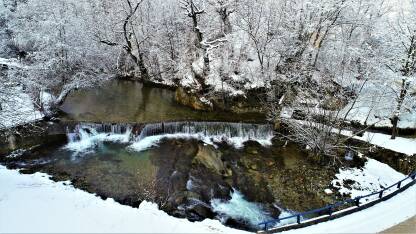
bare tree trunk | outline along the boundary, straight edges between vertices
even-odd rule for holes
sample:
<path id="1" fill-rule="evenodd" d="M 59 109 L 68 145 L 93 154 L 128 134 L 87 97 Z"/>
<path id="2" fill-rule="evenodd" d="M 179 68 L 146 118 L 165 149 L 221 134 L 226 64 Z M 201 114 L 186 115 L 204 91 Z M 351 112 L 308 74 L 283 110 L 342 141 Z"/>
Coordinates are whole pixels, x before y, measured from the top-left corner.
<path id="1" fill-rule="evenodd" d="M 203 36 L 198 26 L 197 15 L 198 14 L 194 14 L 191 16 L 193 23 L 193 29 L 197 37 L 198 41 L 197 46 L 200 47 L 200 43 L 202 42 L 203 38 Z"/>
<path id="2" fill-rule="evenodd" d="M 204 48 L 204 56 L 203 54 L 204 65 L 203 69 L 204 77 L 205 77 L 209 74 L 210 68 L 210 62 L 209 58 L 208 49 L 206 48 Z"/>
<path id="3" fill-rule="evenodd" d="M 202 33 L 199 28 L 198 19 L 198 15 L 203 14 L 205 13 L 204 9 L 200 9 L 198 5 L 194 3 L 194 0 L 180 0 L 181 8 L 187 11 L 187 15 L 192 19 L 193 25 L 193 30 L 195 33 L 197 38 L 197 42 L 196 45 L 199 49 L 201 46 L 201 42 L 203 41 L 203 37 Z"/>
<path id="4" fill-rule="evenodd" d="M 235 10 L 230 10 L 226 8 L 228 7 L 222 7 L 218 9 L 217 10 L 218 14 L 219 14 L 223 24 L 223 32 L 224 34 L 228 34 L 232 32 L 232 26 L 229 17 L 234 11 Z"/>
<path id="5" fill-rule="evenodd" d="M 393 127 L 392 128 L 392 134 L 391 139 L 395 139 L 398 134 L 397 126 L 399 118 L 398 116 L 394 116 L 391 122 L 392 122 Z"/>
<path id="6" fill-rule="evenodd" d="M 406 79 L 402 79 L 402 84 L 400 94 L 398 98 L 397 106 L 393 116 L 391 120 L 393 126 L 392 127 L 392 134 L 391 139 L 395 139 L 398 133 L 397 127 L 399 119 L 399 117 L 404 100 L 407 93 L 407 88 L 408 90 L 409 83 L 406 83 Z"/>

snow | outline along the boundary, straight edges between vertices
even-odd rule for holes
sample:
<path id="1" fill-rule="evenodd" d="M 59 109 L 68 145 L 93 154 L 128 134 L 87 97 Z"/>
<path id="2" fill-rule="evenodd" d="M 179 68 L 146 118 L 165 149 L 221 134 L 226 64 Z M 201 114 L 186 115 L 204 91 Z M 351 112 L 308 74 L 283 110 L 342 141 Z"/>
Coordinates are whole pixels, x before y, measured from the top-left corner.
<path id="1" fill-rule="evenodd" d="M 283 107 L 281 113 L 280 112 L 280 117 L 283 118 L 289 119 L 292 118 L 294 111 L 293 109 L 287 107 Z"/>
<path id="2" fill-rule="evenodd" d="M 50 115 L 54 114 L 51 112 L 51 110 L 55 102 L 55 100 L 57 100 L 55 96 L 52 94 L 43 90 L 43 91 L 40 92 L 40 101 L 43 108 L 44 113 L 46 113 L 46 115 Z"/>
<path id="3" fill-rule="evenodd" d="M 63 232 L 72 233 L 109 233 L 113 232 L 124 233 L 152 232 L 161 233 L 245 233 L 242 231 L 236 230 L 223 226 L 219 221 L 207 219 L 201 222 L 191 222 L 187 220 L 175 218 L 158 209 L 157 205 L 143 201 L 138 209 L 118 204 L 113 199 L 102 200 L 94 195 L 65 184 L 70 182 L 52 182 L 46 174 L 38 173 L 31 175 L 23 175 L 14 170 L 9 170 L 0 165 L 0 233 L 14 232 L 47 233 L 59 233 Z"/>
<path id="4" fill-rule="evenodd" d="M 366 141 L 374 145 L 376 145 L 383 148 L 389 149 L 393 151 L 402 153 L 408 155 L 415 155 L 416 153 L 416 139 L 397 137 L 393 140 L 390 135 L 383 134 L 379 133 L 373 133 L 365 132 L 362 138 L 357 136 L 353 138 L 365 141 Z"/>
<path id="5" fill-rule="evenodd" d="M 349 111 L 347 118 L 347 120 L 359 122 L 361 124 L 373 125 L 377 127 L 393 127 L 390 118 L 394 112 L 396 107 L 394 103 L 397 98 L 397 94 L 388 88 L 386 88 L 384 84 L 380 86 L 371 85 L 363 90 L 352 109 L 351 106 L 353 103 L 348 104 L 341 112 L 342 117 Z M 408 128 L 412 129 L 416 128 L 416 106 L 413 98 L 408 97 L 404 104 L 408 108 L 401 108 L 403 109 L 400 114 L 400 120 L 397 127 L 405 129 Z M 391 86 L 395 86 L 395 82 L 392 82 Z M 408 93 L 412 93 L 411 89 Z"/>
<path id="6" fill-rule="evenodd" d="M 89 232 L 123 232 L 196 233 L 243 233 L 243 231 L 232 229 L 224 226 L 218 221 L 208 219 L 201 222 L 190 222 L 184 219 L 174 218 L 159 210 L 156 205 L 148 202 L 143 202 L 138 209 L 118 204 L 111 199 L 103 200 L 94 195 L 75 188 L 67 182 L 52 182 L 47 174 L 37 173 L 30 175 L 23 175 L 15 170 L 9 170 L 0 165 L 0 232 L 29 232 L 34 233 L 69 232 L 82 233 Z M 403 192 L 388 200 L 367 209 L 337 219 L 300 229 L 283 232 L 288 234 L 307 233 L 372 233 L 382 231 L 406 220 L 416 214 L 416 186 L 412 186 Z M 353 196 L 365 194 L 382 186 L 388 186 L 402 179 L 404 175 L 397 172 L 388 166 L 370 158 L 362 169 L 349 169 L 341 170 L 337 175 L 337 180 L 352 179 L 358 181 L 357 186 L 353 186 L 348 192 Z M 229 202 L 212 201 L 212 205 L 218 212 L 237 217 L 249 218 L 253 224 L 257 222 L 256 217 L 267 216 L 255 203 L 247 203 L 239 192 L 234 192 Z M 282 217 L 289 215 L 283 212 Z M 346 187 L 340 187 L 346 191 Z"/>
<path id="7" fill-rule="evenodd" d="M 43 114 L 36 109 L 30 96 L 24 92 L 21 86 L 16 87 L 8 88 L 6 95 L 0 96 L 0 102 L 1 106 L 0 111 L 0 129 L 5 128 L 9 128 L 17 126 L 23 124 L 39 120 L 43 118 Z"/>
<path id="8" fill-rule="evenodd" d="M 42 91 L 40 95 L 41 95 L 41 98 L 43 105 L 49 105 L 53 103 L 56 98 L 51 93 L 44 91 Z"/>
<path id="9" fill-rule="evenodd" d="M 362 137 L 358 136 L 354 136 L 353 138 L 359 140 L 387 149 L 397 152 L 405 154 L 409 156 L 415 155 L 416 153 L 416 139 L 409 138 L 397 137 L 393 140 L 390 135 L 379 133 L 365 132 Z M 352 133 L 349 131 L 342 131 L 342 135 L 343 134 L 347 136 L 351 136 Z"/>
<path id="10" fill-rule="evenodd" d="M 52 182 L 46 174 L 38 173 L 31 175 L 23 175 L 14 170 L 9 170 L 0 165 L 0 232 L 29 232 L 33 233 L 70 232 L 78 233 L 83 232 L 122 232 L 197 233 L 244 233 L 241 231 L 225 227 L 219 221 L 209 220 L 193 223 L 183 219 L 174 218 L 159 210 L 155 204 L 143 202 L 138 209 L 118 204 L 111 199 L 103 200 L 93 195 L 67 185 L 69 182 Z M 416 215 L 416 185 L 388 200 L 369 208 L 341 218 L 300 229 L 283 232 L 288 234 L 307 233 L 374 233 L 387 229 Z"/>
<path id="11" fill-rule="evenodd" d="M 375 233 L 380 232 L 400 223 L 416 215 L 416 186 L 414 185 L 404 191 L 387 200 L 368 208 L 340 218 L 299 229 L 281 232 L 287 234 L 310 233 Z M 406 177 L 385 164 L 369 158 L 365 165 L 362 169 L 342 169 L 336 176 L 337 178 L 332 183 L 335 187 L 339 187 L 341 193 L 349 194 L 354 197 L 368 194 L 372 192 L 381 190 L 382 187 L 388 187 Z M 342 182 L 347 179 L 356 181 L 351 188 L 344 187 Z M 402 183 L 406 184 L 410 182 L 410 178 Z M 340 182 L 342 186 L 335 186 L 336 182 Z"/>
<path id="12" fill-rule="evenodd" d="M 416 139 L 412 138 L 396 137 L 395 140 L 391 139 L 391 135 L 380 133 L 368 132 L 364 132 L 362 137 L 353 135 L 352 131 L 346 130 L 341 130 L 341 134 L 348 137 L 353 136 L 354 140 L 355 139 L 383 148 L 391 150 L 395 152 L 402 153 L 406 155 L 411 156 L 416 154 Z M 286 119 L 289 121 L 305 125 L 307 125 L 306 121 L 300 120 L 290 119 Z M 332 132 L 337 134 L 340 130 L 333 127 Z M 314 121 L 309 123 L 314 124 Z M 320 123 L 316 123 L 317 125 Z"/>
<path id="13" fill-rule="evenodd" d="M 212 106 L 211 107 L 213 106 L 212 102 L 205 97 L 201 97 L 199 98 L 201 102 L 208 106 Z"/>
<path id="14" fill-rule="evenodd" d="M 300 234 L 307 233 L 311 234 L 316 233 L 378 233 L 394 226 L 416 215 L 416 186 L 414 185 L 408 189 L 385 201 L 371 207 L 337 219 L 321 223 L 304 228 L 287 231 L 281 233 L 288 234 Z"/>
<path id="15" fill-rule="evenodd" d="M 333 192 L 331 189 L 330 189 L 325 189 L 324 192 L 329 195 L 334 193 Z"/>
<path id="16" fill-rule="evenodd" d="M 406 176 L 398 172 L 386 164 L 377 161 L 373 159 L 367 158 L 367 162 L 365 164 L 363 168 L 355 168 L 341 169 L 337 175 L 336 173 L 336 178 L 331 183 L 333 187 L 337 188 L 340 193 L 345 195 L 349 195 L 353 198 L 366 195 L 375 192 L 379 191 L 405 178 Z M 353 184 L 346 185 L 347 180 L 353 181 Z"/>
<path id="17" fill-rule="evenodd" d="M 9 67 L 10 67 L 20 68 L 25 69 L 29 67 L 23 65 L 16 59 L 12 59 L 0 58 L 0 65 L 5 65 Z"/>

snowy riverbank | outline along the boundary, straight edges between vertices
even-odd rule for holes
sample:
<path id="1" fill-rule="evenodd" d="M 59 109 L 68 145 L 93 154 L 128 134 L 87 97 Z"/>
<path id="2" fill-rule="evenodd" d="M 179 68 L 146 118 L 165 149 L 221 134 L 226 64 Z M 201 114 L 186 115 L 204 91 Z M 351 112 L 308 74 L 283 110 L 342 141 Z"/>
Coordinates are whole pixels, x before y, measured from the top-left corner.
<path id="1" fill-rule="evenodd" d="M 43 118 L 43 114 L 36 108 L 30 96 L 23 90 L 22 86 L 17 86 L 10 88 L 6 89 L 5 93 L 0 93 L 0 105 L 1 103 L 0 111 L 0 129 L 11 128 L 20 125 L 28 123 L 34 122 Z"/>
<path id="2" fill-rule="evenodd" d="M 93 195 L 73 187 L 66 182 L 52 182 L 46 174 L 38 173 L 31 175 L 23 175 L 14 170 L 9 170 L 0 165 L 0 232 L 29 232 L 33 233 L 70 232 L 78 233 L 83 232 L 126 232 L 193 233 L 244 233 L 243 231 L 232 229 L 224 226 L 218 221 L 208 219 L 201 222 L 190 222 L 184 219 L 174 218 L 159 210 L 156 205 L 148 202 L 143 202 L 138 209 L 118 204 L 111 199 L 103 200 Z M 408 219 L 416 214 L 416 186 L 412 186 L 405 191 L 386 201 L 364 210 L 338 219 L 301 229 L 290 231 L 286 233 L 347 233 L 366 232 L 370 233 L 382 231 Z M 368 170 L 372 170 L 375 162 L 371 161 Z"/>
<path id="3" fill-rule="evenodd" d="M 77 233 L 84 232 L 119 232 L 127 233 L 136 232 L 183 233 L 236 233 L 240 231 L 225 227 L 219 221 L 209 220 L 193 223 L 183 219 L 174 218 L 159 210 L 156 205 L 148 202 L 143 202 L 138 209 L 118 204 L 111 199 L 103 200 L 94 195 L 75 188 L 63 182 L 52 182 L 46 174 L 38 173 L 31 175 L 23 175 L 14 170 L 9 170 L 0 165 L 0 233 L 16 232 L 45 233 L 73 232 Z"/>
<path id="4" fill-rule="evenodd" d="M 284 234 L 317 233 L 377 233 L 385 230 L 407 220 L 408 219 L 416 215 L 416 187 L 414 184 L 412 187 L 388 200 L 366 209 L 337 219 L 300 229 L 283 232 Z"/>
<path id="5" fill-rule="evenodd" d="M 396 152 L 405 154 L 409 156 L 416 155 L 416 139 L 410 138 L 396 137 L 396 139 L 391 139 L 391 135 L 384 134 L 380 133 L 364 132 L 362 136 L 354 136 L 353 138 L 361 141 L 366 142 L 379 147 L 391 150 Z M 346 136 L 352 136 L 352 132 L 348 131 L 341 131 Z"/>

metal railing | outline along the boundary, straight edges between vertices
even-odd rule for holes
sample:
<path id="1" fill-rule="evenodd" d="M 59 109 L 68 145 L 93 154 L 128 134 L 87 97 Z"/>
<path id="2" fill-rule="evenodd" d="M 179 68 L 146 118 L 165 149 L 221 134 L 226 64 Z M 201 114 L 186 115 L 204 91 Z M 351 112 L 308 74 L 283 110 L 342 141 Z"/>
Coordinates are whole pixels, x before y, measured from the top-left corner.
<path id="1" fill-rule="evenodd" d="M 373 196 L 378 195 L 378 197 L 374 200 L 369 201 L 374 202 L 383 198 L 384 194 L 385 196 L 387 191 L 395 187 L 397 192 L 402 186 L 404 181 L 410 179 L 410 181 L 407 185 L 415 181 L 416 177 L 416 171 L 413 171 L 409 176 L 388 187 L 376 192 L 362 196 L 360 196 L 331 204 L 321 208 L 310 210 L 305 212 L 297 213 L 293 215 L 285 217 L 267 221 L 257 224 L 262 227 L 262 230 L 267 231 L 269 227 L 271 228 L 275 228 L 275 225 L 279 223 L 284 220 L 295 219 L 297 224 L 300 224 L 311 219 L 316 218 L 316 216 L 312 218 L 305 218 L 309 215 L 317 214 L 318 216 L 326 214 L 327 215 L 332 216 L 334 212 L 343 211 L 341 210 L 337 210 L 339 207 L 352 204 L 357 207 L 361 206 L 360 200 Z M 295 224 L 293 223 L 289 225 Z"/>

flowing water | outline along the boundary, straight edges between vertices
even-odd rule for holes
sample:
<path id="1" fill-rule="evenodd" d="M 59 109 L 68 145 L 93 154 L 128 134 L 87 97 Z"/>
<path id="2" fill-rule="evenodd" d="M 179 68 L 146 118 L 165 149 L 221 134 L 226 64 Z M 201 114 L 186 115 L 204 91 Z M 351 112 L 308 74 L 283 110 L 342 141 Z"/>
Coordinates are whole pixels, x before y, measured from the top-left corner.
<path id="1" fill-rule="evenodd" d="M 208 218 L 218 219 L 228 226 L 249 230 L 256 230 L 259 222 L 287 214 L 292 210 L 301 211 L 321 206 L 329 199 L 321 196 L 322 188 L 306 187 L 319 179 L 324 187 L 333 177 L 332 171 L 324 169 L 307 161 L 306 156 L 296 145 L 283 143 L 274 138 L 273 126 L 265 124 L 242 123 L 242 119 L 248 122 L 259 122 L 259 115 L 238 115 L 194 111 L 176 104 L 174 100 L 174 93 L 168 90 L 146 87 L 140 84 L 126 81 L 113 81 L 97 90 L 82 90 L 73 93 L 61 108 L 66 114 L 67 119 L 84 122 L 76 125 L 69 124 L 67 128 L 67 142 L 60 144 L 49 144 L 24 151 L 15 152 L 8 157 L 0 158 L 1 163 L 13 168 L 21 168 L 22 172 L 29 173 L 40 171 L 50 174 L 57 180 L 70 180 L 75 186 L 105 198 L 110 197 L 123 204 L 137 207 L 143 199 L 157 203 L 161 209 L 174 216 L 196 221 Z M 113 124 L 96 124 L 110 121 Z M 235 122 L 218 122 L 231 120 Z M 84 123 L 90 121 L 96 123 Z"/>
<path id="2" fill-rule="evenodd" d="M 5 163 L 11 167 L 22 168 L 28 172 L 37 171 L 47 172 L 59 180 L 71 180 L 76 186 L 103 197 L 110 197 L 123 204 L 138 206 L 142 200 L 149 200 L 158 203 L 164 211 L 175 216 L 187 218 L 191 220 L 201 220 L 205 218 L 216 218 L 231 226 L 255 231 L 257 223 L 282 215 L 288 215 L 280 208 L 297 209 L 289 203 L 276 203 L 276 197 L 270 189 L 274 186 L 282 187 L 274 183 L 275 178 L 267 175 L 278 174 L 282 177 L 288 170 L 301 172 L 308 163 L 300 151 L 294 146 L 281 147 L 273 141 L 273 130 L 270 125 L 215 122 L 193 122 L 189 121 L 141 125 L 125 124 L 80 124 L 67 129 L 68 142 L 64 145 L 28 153 L 23 153 L 8 159 Z"/>

